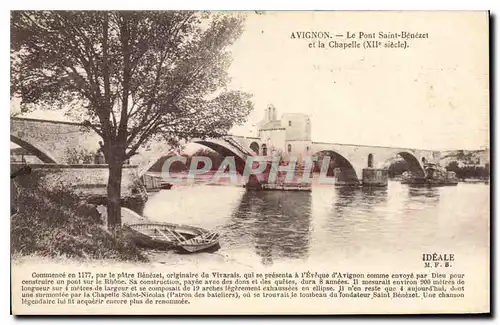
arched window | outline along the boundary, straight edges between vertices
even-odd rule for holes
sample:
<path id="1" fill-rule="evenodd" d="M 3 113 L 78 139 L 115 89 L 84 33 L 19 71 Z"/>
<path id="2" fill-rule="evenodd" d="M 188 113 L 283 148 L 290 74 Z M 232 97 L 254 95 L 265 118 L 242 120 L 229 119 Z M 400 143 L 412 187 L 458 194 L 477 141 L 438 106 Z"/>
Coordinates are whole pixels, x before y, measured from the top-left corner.
<path id="1" fill-rule="evenodd" d="M 291 153 L 292 149 L 292 148 L 291 144 L 288 144 L 288 153 Z"/>
<path id="2" fill-rule="evenodd" d="M 259 154 L 259 146 L 257 142 L 253 142 L 250 144 L 250 148 L 257 154 Z"/>
<path id="3" fill-rule="evenodd" d="M 309 152 L 310 151 L 310 147 L 308 145 L 306 148 L 306 152 Z"/>
<path id="4" fill-rule="evenodd" d="M 263 156 L 267 156 L 267 148 L 266 144 L 262 144 L 261 149 L 262 147 L 262 154 Z"/>
<path id="5" fill-rule="evenodd" d="M 368 156 L 368 168 L 372 168 L 373 166 L 373 154 L 370 153 Z"/>
<path id="6" fill-rule="evenodd" d="M 289 123 L 289 126 L 292 126 L 292 121 L 289 121 L 288 125 Z"/>

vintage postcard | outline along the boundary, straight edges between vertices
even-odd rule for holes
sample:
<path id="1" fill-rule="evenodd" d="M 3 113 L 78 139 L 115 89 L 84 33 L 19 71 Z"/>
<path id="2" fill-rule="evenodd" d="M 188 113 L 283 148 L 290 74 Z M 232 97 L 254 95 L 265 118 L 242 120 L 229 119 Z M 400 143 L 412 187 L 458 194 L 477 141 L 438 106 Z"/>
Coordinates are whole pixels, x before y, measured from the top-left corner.
<path id="1" fill-rule="evenodd" d="M 439 314 L 490 313 L 490 244 L 489 13 L 485 11 L 97 11 L 12 11 L 10 17 L 11 34 L 10 186 L 11 196 L 11 295 L 13 315 L 52 314 L 235 315 Z"/>

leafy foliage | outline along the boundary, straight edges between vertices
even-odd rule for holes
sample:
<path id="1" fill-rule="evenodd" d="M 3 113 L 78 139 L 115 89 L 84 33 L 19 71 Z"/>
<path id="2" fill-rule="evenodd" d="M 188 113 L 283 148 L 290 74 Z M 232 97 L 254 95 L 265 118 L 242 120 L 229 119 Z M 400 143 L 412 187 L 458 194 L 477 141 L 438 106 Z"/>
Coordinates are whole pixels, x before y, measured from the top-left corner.
<path id="1" fill-rule="evenodd" d="M 90 164 L 94 163 L 94 158 L 95 154 L 90 151 L 86 149 L 76 150 L 78 149 L 72 148 L 66 148 L 65 153 L 65 162 L 69 164 Z"/>
<path id="2" fill-rule="evenodd" d="M 106 146 L 118 144 L 106 140 L 121 140 L 128 149 L 125 159 L 133 155 L 140 145 L 158 133 L 166 140 L 174 142 L 190 137 L 217 136 L 224 134 L 236 123 L 243 123 L 252 107 L 249 95 L 238 91 L 227 91 L 225 87 L 229 79 L 226 71 L 230 63 L 230 54 L 227 49 L 242 32 L 242 17 L 226 14 L 212 15 L 194 12 L 150 11 L 101 12 L 97 11 L 14 11 L 11 15 L 12 38 L 11 59 L 11 93 L 20 95 L 24 106 L 35 103 L 61 107 L 79 103 L 87 110 L 77 110 L 104 139 Z"/>
<path id="3" fill-rule="evenodd" d="M 11 11 L 11 97 L 21 96 L 21 110 L 26 111 L 29 106 L 65 108 L 83 120 L 103 138 L 103 153 L 109 166 L 108 203 L 109 227 L 120 225 L 119 205 L 122 163 L 138 152 L 140 147 L 156 137 L 173 145 L 193 137 L 218 137 L 227 133 L 233 125 L 243 123 L 253 107 L 249 94 L 226 89 L 229 79 L 227 72 L 230 62 L 229 47 L 243 32 L 243 19 L 238 15 L 226 13 L 213 14 L 185 11 Z"/>
<path id="4" fill-rule="evenodd" d="M 460 179 L 474 179 L 472 178 L 481 179 L 488 179 L 490 176 L 489 164 L 486 164 L 486 166 L 466 165 L 461 167 L 457 161 L 452 161 L 446 166 L 446 170 L 455 172 L 457 177 Z"/>

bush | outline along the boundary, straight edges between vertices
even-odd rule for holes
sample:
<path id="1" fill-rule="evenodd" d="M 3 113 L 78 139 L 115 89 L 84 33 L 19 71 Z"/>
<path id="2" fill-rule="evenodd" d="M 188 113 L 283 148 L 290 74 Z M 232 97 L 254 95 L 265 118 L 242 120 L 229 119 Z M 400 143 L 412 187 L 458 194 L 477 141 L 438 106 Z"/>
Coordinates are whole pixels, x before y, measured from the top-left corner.
<path id="1" fill-rule="evenodd" d="M 482 179 L 487 179 L 490 177 L 489 164 L 486 164 L 483 168 L 483 166 L 468 165 L 460 167 L 457 161 L 451 161 L 446 167 L 447 171 L 454 171 L 459 179 L 467 179 L 471 178 Z"/>
<path id="2" fill-rule="evenodd" d="M 99 213 L 94 206 L 83 201 L 76 195 L 64 188 L 45 189 L 40 186 L 24 186 L 21 180 L 17 185 L 17 195 L 16 199 L 17 213 L 11 216 L 11 254 L 29 255 L 34 254 L 53 257 L 63 255 L 70 257 L 99 258 L 140 261 L 147 261 L 146 257 L 135 246 L 125 232 L 119 231 L 113 234 L 107 231 Z M 30 184 L 37 183 L 34 179 L 37 175 L 30 175 Z"/>
<path id="3" fill-rule="evenodd" d="M 65 159 L 66 163 L 71 164 L 93 164 L 95 159 L 95 153 L 93 153 L 87 149 L 84 149 L 78 150 L 74 148 L 67 148 L 65 152 Z"/>

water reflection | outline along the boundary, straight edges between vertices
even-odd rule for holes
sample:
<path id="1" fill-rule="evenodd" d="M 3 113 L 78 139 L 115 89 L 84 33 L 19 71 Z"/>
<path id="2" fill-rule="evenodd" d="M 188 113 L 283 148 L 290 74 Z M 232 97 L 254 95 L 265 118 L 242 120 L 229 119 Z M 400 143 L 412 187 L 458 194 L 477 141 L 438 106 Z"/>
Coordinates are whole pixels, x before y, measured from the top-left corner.
<path id="1" fill-rule="evenodd" d="M 373 209 L 375 206 L 383 204 L 387 201 L 388 193 L 387 188 L 364 188 L 342 187 L 337 187 L 335 190 L 336 197 L 334 203 L 334 211 L 336 216 L 344 216 L 344 210 L 348 210 L 355 208 L 365 211 Z"/>
<path id="2" fill-rule="evenodd" d="M 384 188 L 361 188 L 362 200 L 370 205 L 379 204 L 386 202 L 388 197 L 388 191 L 386 187 L 382 187 Z"/>
<path id="3" fill-rule="evenodd" d="M 389 189 L 385 188 L 366 188 L 336 187 L 327 191 L 332 191 L 332 198 L 324 197 L 320 200 L 315 200 L 314 211 L 323 215 L 323 221 L 318 224 L 316 228 L 324 230 L 322 234 L 315 234 L 316 240 L 327 244 L 323 244 L 323 250 L 330 252 L 327 258 L 334 258 L 343 255 L 355 255 L 382 237 L 386 220 L 389 215 L 388 198 Z M 329 205 L 329 211 L 321 212 L 327 205 Z"/>
<path id="4" fill-rule="evenodd" d="M 243 195 L 239 205 L 234 212 L 228 230 L 238 233 L 233 238 L 233 245 L 247 245 L 248 241 L 252 242 L 256 252 L 261 258 L 262 263 L 266 265 L 273 264 L 273 259 L 286 258 L 299 259 L 307 256 L 309 247 L 310 235 L 311 207 L 311 192 L 303 192 L 261 191 L 263 192 L 246 191 Z"/>
<path id="5" fill-rule="evenodd" d="M 389 182 L 388 188 L 379 189 L 318 186 L 313 188 L 312 192 L 252 192 L 241 188 L 226 186 L 206 186 L 201 184 L 175 187 L 171 190 L 158 192 L 148 200 L 145 212 L 152 220 L 186 224 L 217 230 L 221 236 L 219 253 L 244 264 L 277 264 L 290 261 L 309 262 L 374 255 L 390 251 L 396 259 L 407 255 L 409 251 L 422 252 L 431 251 L 437 247 L 449 247 L 458 254 L 463 247 L 488 247 L 489 187 L 478 184 L 460 184 L 454 187 L 415 188 L 396 182 Z"/>
<path id="6" fill-rule="evenodd" d="M 409 197 L 421 197 L 434 198 L 438 199 L 439 197 L 439 189 L 435 187 L 409 187 L 408 189 L 408 193 Z"/>
<path id="7" fill-rule="evenodd" d="M 438 206 L 440 198 L 440 188 L 434 187 L 408 187 L 407 192 L 408 193 L 407 200 L 408 208 L 417 209 L 427 209 L 431 207 L 435 207 Z"/>

